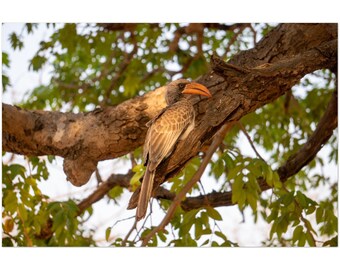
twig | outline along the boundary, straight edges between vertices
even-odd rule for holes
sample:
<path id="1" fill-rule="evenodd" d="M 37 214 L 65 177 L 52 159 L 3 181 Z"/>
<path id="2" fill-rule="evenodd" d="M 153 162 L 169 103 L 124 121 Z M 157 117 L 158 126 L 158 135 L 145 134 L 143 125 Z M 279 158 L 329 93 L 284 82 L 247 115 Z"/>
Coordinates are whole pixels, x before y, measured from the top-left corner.
<path id="1" fill-rule="evenodd" d="M 249 135 L 245 128 L 241 122 L 237 122 L 238 124 L 238 125 L 248 140 L 251 146 L 258 158 L 259 158 L 263 161 L 265 162 L 265 161 L 262 157 L 258 152 L 255 147 L 252 141 L 252 140 Z"/>
<path id="2" fill-rule="evenodd" d="M 103 198 L 113 187 L 117 186 L 126 187 L 126 189 L 129 185 L 129 181 L 132 175 L 132 171 L 130 171 L 126 174 L 113 174 L 109 177 L 107 181 L 101 183 L 95 191 L 89 196 L 83 200 L 78 204 L 78 210 L 79 208 L 78 214 L 80 214 L 91 205 L 96 202 Z"/>
<path id="3" fill-rule="evenodd" d="M 164 229 L 165 227 L 170 221 L 177 207 L 190 189 L 194 186 L 201 177 L 213 154 L 224 138 L 226 134 L 234 124 L 234 122 L 230 122 L 222 127 L 215 135 L 214 140 L 206 154 L 206 155 L 197 171 L 192 178 L 183 188 L 178 194 L 173 201 L 166 215 L 163 219 L 161 223 L 148 234 L 144 239 L 141 246 L 146 246 L 150 239 L 158 232 Z"/>
<path id="4" fill-rule="evenodd" d="M 97 181 L 97 186 L 101 183 L 103 182 L 102 178 L 99 172 L 98 168 L 96 168 L 95 173 Z"/>
<path id="5" fill-rule="evenodd" d="M 137 221 L 136 218 L 133 225 L 127 234 L 122 242 L 122 246 L 125 246 L 128 239 L 134 229 L 138 229 L 136 228 L 137 224 Z"/>
<path id="6" fill-rule="evenodd" d="M 129 156 L 131 163 L 131 169 L 133 169 L 137 164 L 135 159 L 134 156 L 133 152 L 132 151 L 129 155 Z"/>

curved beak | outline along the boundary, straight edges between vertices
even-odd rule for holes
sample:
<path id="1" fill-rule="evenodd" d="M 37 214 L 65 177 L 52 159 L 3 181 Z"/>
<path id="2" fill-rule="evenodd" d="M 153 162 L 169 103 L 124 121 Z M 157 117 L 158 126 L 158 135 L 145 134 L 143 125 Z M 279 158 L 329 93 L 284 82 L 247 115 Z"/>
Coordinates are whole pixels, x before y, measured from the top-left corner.
<path id="1" fill-rule="evenodd" d="M 193 82 L 188 84 L 187 84 L 182 92 L 184 94 L 194 94 L 206 96 L 210 98 L 212 96 L 208 88 L 203 85 L 198 83 Z"/>

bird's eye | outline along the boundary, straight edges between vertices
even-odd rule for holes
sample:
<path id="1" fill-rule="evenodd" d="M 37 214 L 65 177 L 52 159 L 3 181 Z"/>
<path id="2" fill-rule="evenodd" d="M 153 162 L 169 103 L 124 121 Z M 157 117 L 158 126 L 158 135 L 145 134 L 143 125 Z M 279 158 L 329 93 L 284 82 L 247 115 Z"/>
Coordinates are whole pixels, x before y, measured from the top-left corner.
<path id="1" fill-rule="evenodd" d="M 178 86 L 180 90 L 183 90 L 185 88 L 185 84 L 183 83 L 179 83 Z"/>

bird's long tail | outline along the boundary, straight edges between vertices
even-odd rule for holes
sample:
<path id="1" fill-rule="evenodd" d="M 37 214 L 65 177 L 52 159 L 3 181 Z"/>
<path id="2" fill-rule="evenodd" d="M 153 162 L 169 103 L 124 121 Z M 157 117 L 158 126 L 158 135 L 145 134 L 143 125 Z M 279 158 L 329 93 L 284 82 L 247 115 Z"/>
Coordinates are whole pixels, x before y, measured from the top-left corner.
<path id="1" fill-rule="evenodd" d="M 150 200 L 153 187 L 154 177 L 154 171 L 150 171 L 149 168 L 147 168 L 142 182 L 141 189 L 139 196 L 138 204 L 136 214 L 136 220 L 138 221 L 144 217 L 146 213 L 148 206 L 148 204 Z"/>

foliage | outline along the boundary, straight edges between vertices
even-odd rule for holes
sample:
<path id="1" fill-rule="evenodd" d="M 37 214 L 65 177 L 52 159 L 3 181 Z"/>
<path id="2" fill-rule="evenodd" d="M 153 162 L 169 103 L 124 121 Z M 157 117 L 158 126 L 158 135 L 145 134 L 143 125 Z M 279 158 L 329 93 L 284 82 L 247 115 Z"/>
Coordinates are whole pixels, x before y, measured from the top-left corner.
<path id="1" fill-rule="evenodd" d="M 38 182 L 47 180 L 49 175 L 45 159 L 40 159 L 36 157 L 27 159 L 27 167 L 18 164 L 2 165 L 3 179 L 3 199 L 2 204 L 4 208 L 2 213 L 3 221 L 3 231 L 4 235 L 9 237 L 3 242 L 3 246 L 10 246 L 14 245 L 23 246 L 81 246 L 96 245 L 91 238 L 83 236 L 83 231 L 80 226 L 83 222 L 82 217 L 78 215 L 78 208 L 74 201 L 70 200 L 66 202 L 51 202 L 47 196 L 42 194 L 38 186 Z"/>
<path id="2" fill-rule="evenodd" d="M 316 126 L 324 111 L 334 89 L 335 76 L 329 70 L 320 70 L 304 78 L 290 93 L 246 116 L 228 134 L 209 165 L 209 179 L 214 179 L 211 189 L 216 192 L 232 192 L 232 202 L 242 215 L 249 209 L 256 223 L 260 218 L 271 226 L 263 246 L 337 246 L 337 183 L 326 175 L 322 169 L 328 163 L 337 164 L 337 133 L 333 136 L 326 146 L 329 156 L 319 156 L 283 184 L 275 170 L 303 145 Z M 84 24 L 47 24 L 54 33 L 40 43 L 40 47 L 30 61 L 28 69 L 35 72 L 42 72 L 46 66 L 52 67 L 49 83 L 40 85 L 29 91 L 19 106 L 29 109 L 47 109 L 77 112 L 91 111 L 98 106 L 112 106 L 137 95 L 141 95 L 180 76 L 193 79 L 208 71 L 210 55 L 215 52 L 226 60 L 242 49 L 248 49 L 273 27 L 266 24 L 254 24 L 222 29 L 205 27 L 203 31 L 190 31 L 187 24 Z M 13 161 L 2 163 L 3 246 L 94 246 L 98 244 L 93 238 L 94 232 L 87 225 L 87 221 L 94 214 L 91 206 L 83 212 L 79 210 L 79 198 L 71 197 L 65 201 L 53 201 L 41 192 L 39 184 L 49 178 L 49 164 L 53 162 L 53 157 L 45 158 L 30 157 L 25 159 L 25 167 Z M 233 236 L 224 229 L 223 223 L 227 218 L 219 208 L 207 207 L 188 211 L 178 208 L 170 224 L 149 242 L 148 246 L 238 246 Z M 135 239 L 126 240 L 114 233 L 115 225 L 107 227 L 104 238 L 107 245 L 118 246 L 139 246 L 139 240 L 153 229 L 156 224 L 145 223 L 136 234 Z M 181 173 L 164 185 L 175 194 L 190 180 L 200 165 L 201 157 L 192 159 Z M 25 33 L 31 34 L 43 25 L 38 24 L 25 24 L 21 33 L 11 33 L 8 38 L 13 50 L 21 50 L 25 45 Z M 3 91 L 11 91 L 11 82 L 5 72 L 11 68 L 9 54 L 2 51 Z M 123 187 L 116 186 L 108 192 L 107 200 L 118 207 L 122 207 Z M 131 181 L 131 190 L 136 189 L 145 168 L 141 165 L 133 166 L 134 175 Z M 250 137 L 254 147 L 263 155 L 244 153 L 244 146 L 248 141 Z M 203 183 L 197 185 L 191 190 L 190 195 L 211 192 L 202 188 Z M 273 190 L 262 193 L 258 179 L 264 179 Z M 166 212 L 171 202 L 167 200 L 160 200 L 159 207 Z M 312 195 L 321 192 L 320 187 L 327 188 L 328 196 L 317 196 L 315 200 Z M 138 148 L 134 153 L 134 158 L 141 164 L 141 152 Z"/>

